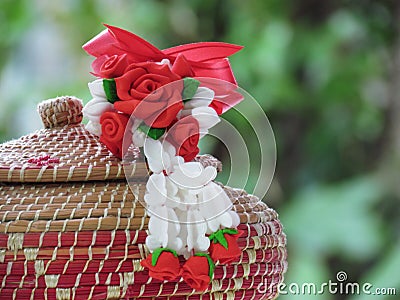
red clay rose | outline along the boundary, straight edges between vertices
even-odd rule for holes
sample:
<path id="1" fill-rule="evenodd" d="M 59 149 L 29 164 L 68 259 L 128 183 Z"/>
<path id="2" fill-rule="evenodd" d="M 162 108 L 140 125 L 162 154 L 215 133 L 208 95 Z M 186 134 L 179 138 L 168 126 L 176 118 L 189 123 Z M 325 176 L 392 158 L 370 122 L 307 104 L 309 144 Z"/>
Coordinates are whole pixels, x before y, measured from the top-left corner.
<path id="1" fill-rule="evenodd" d="M 133 113 L 133 115 L 142 120 L 149 126 L 155 128 L 165 128 L 170 126 L 176 119 L 177 114 L 182 110 L 183 106 L 182 97 L 183 84 L 180 80 L 167 85 L 142 100 Z"/>
<path id="2" fill-rule="evenodd" d="M 111 55 L 113 56 L 104 55 L 99 57 L 92 63 L 92 67 L 96 76 L 103 78 L 112 78 L 119 77 L 123 75 L 126 68 L 128 67 L 129 63 L 126 53 L 121 55 Z"/>
<path id="3" fill-rule="evenodd" d="M 222 244 L 217 241 L 213 241 L 211 242 L 209 250 L 211 258 L 215 261 L 219 261 L 221 265 L 222 264 L 228 264 L 234 261 L 239 258 L 242 252 L 237 243 L 237 239 L 244 233 L 240 231 L 236 234 L 231 234 L 225 233 L 223 235 L 227 242 L 227 249 Z"/>
<path id="4" fill-rule="evenodd" d="M 183 266 L 182 276 L 185 281 L 189 286 L 197 291 L 205 291 L 208 287 L 211 280 L 210 275 L 210 266 L 207 257 L 203 256 L 191 256 L 186 262 Z"/>
<path id="5" fill-rule="evenodd" d="M 179 80 L 181 77 L 171 71 L 167 64 L 161 64 L 150 62 L 131 64 L 125 71 L 125 74 L 115 79 L 117 93 L 120 100 L 114 103 L 116 109 L 130 115 L 131 113 L 138 118 L 143 119 L 148 126 L 156 128 L 163 128 L 167 127 L 174 121 L 177 114 L 183 107 L 181 96 L 183 85 L 180 81 L 170 87 L 166 87 L 155 93 L 154 92 L 161 87 L 175 81 Z"/>
<path id="6" fill-rule="evenodd" d="M 155 266 L 153 266 L 152 261 L 152 253 L 146 259 L 141 261 L 142 266 L 149 269 L 149 276 L 155 279 L 163 280 L 173 280 L 180 276 L 181 270 L 179 260 L 173 253 L 167 251 L 163 251 L 160 255 Z"/>
<path id="7" fill-rule="evenodd" d="M 128 116 L 124 114 L 113 112 L 105 112 L 100 116 L 100 121 L 102 132 L 100 139 L 115 156 L 122 158 L 122 147 L 123 139 L 126 127 L 129 120 Z"/>
<path id="8" fill-rule="evenodd" d="M 198 144 L 199 142 L 199 123 L 193 116 L 188 116 L 181 119 L 170 128 L 167 133 L 166 137 L 167 141 L 173 145 L 177 151 L 178 155 L 183 157 L 186 162 L 193 160 L 199 152 Z"/>

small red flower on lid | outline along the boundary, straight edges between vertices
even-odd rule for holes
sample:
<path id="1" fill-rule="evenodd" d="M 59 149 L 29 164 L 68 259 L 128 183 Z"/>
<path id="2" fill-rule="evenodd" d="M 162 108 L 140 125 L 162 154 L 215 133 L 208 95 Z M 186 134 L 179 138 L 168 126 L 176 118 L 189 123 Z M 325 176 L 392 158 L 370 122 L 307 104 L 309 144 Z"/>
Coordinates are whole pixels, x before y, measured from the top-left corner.
<path id="1" fill-rule="evenodd" d="M 237 243 L 238 238 L 244 233 L 235 229 L 223 229 L 213 233 L 209 238 L 212 240 L 209 250 L 211 258 L 215 261 L 219 261 L 222 264 L 228 264 L 236 260 L 241 255 L 242 251 L 239 247 Z"/>
<path id="2" fill-rule="evenodd" d="M 213 276 L 215 267 L 213 262 L 208 254 L 198 253 L 191 257 L 187 260 L 183 267 L 182 276 L 186 283 L 191 287 L 197 291 L 206 291 Z"/>
<path id="3" fill-rule="evenodd" d="M 144 260 L 140 261 L 142 266 L 149 269 L 149 275 L 150 277 L 164 281 L 165 280 L 173 280 L 177 278 L 181 274 L 181 270 L 178 257 L 175 251 L 165 248 L 158 248 Z"/>

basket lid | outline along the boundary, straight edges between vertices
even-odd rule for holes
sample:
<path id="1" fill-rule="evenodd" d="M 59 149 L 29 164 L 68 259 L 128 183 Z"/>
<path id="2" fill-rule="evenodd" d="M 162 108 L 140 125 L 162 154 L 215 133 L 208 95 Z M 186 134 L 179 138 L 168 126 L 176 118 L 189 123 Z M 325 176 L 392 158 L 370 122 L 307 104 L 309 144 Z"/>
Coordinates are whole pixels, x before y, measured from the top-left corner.
<path id="1" fill-rule="evenodd" d="M 87 131 L 82 123 L 82 101 L 76 97 L 64 96 L 42 101 L 38 106 L 38 111 L 42 119 L 45 128 L 0 145 L 0 182 L 46 182 L 97 181 L 123 179 L 125 178 L 123 161 L 112 154 L 97 136 Z M 142 178 L 148 175 L 147 166 L 141 156 L 138 148 L 133 148 L 130 152 L 129 166 L 130 178 Z M 222 163 L 208 155 L 202 155 L 195 159 L 205 165 L 213 165 L 220 171 Z"/>
<path id="2" fill-rule="evenodd" d="M 100 142 L 98 137 L 88 132 L 82 123 L 82 100 L 69 96 L 64 96 L 44 101 L 38 105 L 38 111 L 42 119 L 45 128 L 0 145 L 0 182 L 60 182 L 77 181 L 108 180 L 124 178 L 124 170 L 121 160 L 116 157 Z M 145 176 L 147 172 L 145 162 L 133 162 L 136 176 Z M 139 159 L 139 149 L 133 154 Z"/>

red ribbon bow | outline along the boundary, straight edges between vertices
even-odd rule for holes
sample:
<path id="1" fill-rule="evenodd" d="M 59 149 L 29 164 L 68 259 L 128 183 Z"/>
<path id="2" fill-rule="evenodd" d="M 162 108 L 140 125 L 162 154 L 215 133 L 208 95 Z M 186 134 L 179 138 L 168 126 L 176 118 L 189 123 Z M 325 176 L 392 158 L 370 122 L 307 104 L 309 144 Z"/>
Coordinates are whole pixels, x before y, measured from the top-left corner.
<path id="1" fill-rule="evenodd" d="M 134 62 L 153 61 L 160 61 L 165 58 L 173 62 L 179 54 L 183 54 L 192 67 L 196 77 L 208 77 L 220 79 L 236 84 L 236 82 L 227 57 L 241 50 L 243 47 L 237 45 L 219 42 L 202 42 L 182 45 L 162 50 L 159 49 L 145 40 L 134 34 L 123 29 L 105 24 L 107 28 L 84 45 L 83 48 L 88 54 L 97 57 L 104 55 L 120 55 L 126 53 Z"/>
<path id="2" fill-rule="evenodd" d="M 132 62 L 159 61 L 163 59 L 168 59 L 173 63 L 177 57 L 183 55 L 191 67 L 195 77 L 210 78 L 214 78 L 226 81 L 233 84 L 236 88 L 237 84 L 227 57 L 237 52 L 243 48 L 242 46 L 220 42 L 203 42 L 187 44 L 161 50 L 145 40 L 134 34 L 123 29 L 105 24 L 107 28 L 85 44 L 83 48 L 87 53 L 97 58 L 101 57 L 105 55 L 109 56 L 126 54 Z M 235 95 L 234 91 L 230 91 L 230 98 L 226 97 L 227 93 L 226 90 L 231 90 L 232 87 L 219 88 L 216 92 L 216 98 L 221 98 L 226 100 L 219 100 L 220 104 L 215 103 L 215 110 L 220 114 L 241 101 L 243 97 Z M 95 72 L 98 65 L 95 60 L 92 65 Z M 218 97 L 220 93 L 222 96 Z"/>

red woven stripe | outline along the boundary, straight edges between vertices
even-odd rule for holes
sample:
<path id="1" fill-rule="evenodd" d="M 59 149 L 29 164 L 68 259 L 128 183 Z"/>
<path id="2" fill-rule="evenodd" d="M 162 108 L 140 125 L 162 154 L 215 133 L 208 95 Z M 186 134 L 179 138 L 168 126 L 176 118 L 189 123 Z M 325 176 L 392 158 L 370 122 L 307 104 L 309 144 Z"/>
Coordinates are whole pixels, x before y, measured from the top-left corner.
<path id="1" fill-rule="evenodd" d="M 278 293 L 277 288 L 275 287 L 268 290 L 264 293 L 259 293 L 256 289 L 236 290 L 234 299 L 247 300 L 266 300 L 275 299 Z M 188 296 L 171 296 L 173 297 L 165 296 L 157 297 L 157 300 L 212 300 L 217 299 L 209 293 L 204 295 L 196 294 Z M 230 300 L 229 296 L 226 292 L 225 294 L 218 294 L 223 298 L 217 298 L 223 300 Z M 140 297 L 140 299 L 154 299 L 154 297 Z M 136 298 L 124 298 L 127 299 L 139 299 L 135 297 Z"/>
<path id="2" fill-rule="evenodd" d="M 140 259 L 139 251 L 137 246 L 123 247 L 119 246 L 114 248 L 110 248 L 108 252 L 103 248 L 92 248 L 89 252 L 88 248 L 75 248 L 69 253 L 68 249 L 57 249 L 56 260 L 88 260 L 91 252 L 92 259 L 97 260 L 120 259 Z M 281 260 L 286 259 L 286 249 L 282 247 L 272 248 L 255 250 L 256 257 L 256 261 L 264 261 L 269 262 L 277 259 Z M 22 250 L 19 250 L 15 256 L 12 251 L 7 251 L 6 253 L 4 262 L 7 263 L 11 261 L 24 261 L 25 257 Z M 53 250 L 51 249 L 44 252 L 39 252 L 37 256 L 37 260 L 41 259 L 45 260 L 52 259 Z M 232 263 L 248 263 L 252 258 L 245 250 L 239 259 L 236 260 Z"/>
<path id="3" fill-rule="evenodd" d="M 81 259 L 85 260 L 90 259 L 90 254 L 92 257 L 92 259 L 96 259 L 100 260 L 105 259 L 120 259 L 127 258 L 136 259 L 140 258 L 139 255 L 140 252 L 138 246 L 132 245 L 127 247 L 121 246 L 112 247 L 108 248 L 104 247 L 94 247 L 89 250 L 87 247 L 62 248 L 55 249 L 49 248 L 40 249 L 36 259 L 52 259 L 53 255 L 53 251 L 56 250 L 56 254 L 55 259 L 60 260 L 70 259 L 77 260 Z M 18 250 L 16 257 L 12 251 L 7 251 L 5 257 L 5 262 L 17 260 L 25 260 L 25 256 L 23 250 Z"/>
<path id="4" fill-rule="evenodd" d="M 95 233 L 91 231 L 83 231 L 78 233 L 72 232 L 61 232 L 31 233 L 25 233 L 23 245 L 24 248 L 36 248 L 40 246 L 41 248 L 50 247 L 70 247 L 74 245 L 78 247 L 101 246 L 109 246 L 112 240 L 112 232 L 108 231 L 99 231 Z M 244 232 L 242 238 L 254 236 L 272 235 L 274 234 L 278 235 L 282 233 L 282 226 L 277 219 L 269 222 L 256 224 L 240 224 L 238 228 Z M 129 244 L 144 243 L 147 236 L 145 229 L 140 231 L 129 231 L 130 240 Z M 115 237 L 112 246 L 124 245 L 127 243 L 126 232 L 122 230 L 115 231 Z M 2 233 L 0 236 L 0 248 L 7 249 L 9 234 Z M 96 235 L 96 237 L 93 243 L 93 236 Z M 137 240 L 135 240 L 136 234 L 137 236 Z"/>
<path id="5" fill-rule="evenodd" d="M 286 235 L 270 235 L 266 236 L 257 237 L 257 241 L 251 237 L 249 238 L 242 237 L 238 239 L 238 244 L 240 248 L 245 249 L 261 248 L 262 249 L 284 246 L 286 243 Z M 85 247 L 46 247 L 44 248 L 39 248 L 39 253 L 37 259 L 46 259 L 53 256 L 53 251 L 56 250 L 58 259 L 63 259 L 70 258 L 73 254 L 72 258 L 81 259 L 89 258 L 89 248 Z M 92 258 L 101 259 L 102 255 L 106 255 L 108 250 L 109 256 L 108 258 L 113 258 L 113 255 L 121 258 L 125 257 L 125 253 L 130 254 L 140 254 L 139 249 L 144 247 L 143 243 L 136 245 L 131 245 L 127 247 L 120 246 L 110 247 L 94 247 L 90 248 L 92 253 Z M 5 261 L 25 260 L 25 258 L 23 250 L 18 250 L 15 257 L 14 251 L 6 251 Z"/>
<path id="6" fill-rule="evenodd" d="M 247 279 L 243 279 L 243 284 L 241 288 L 244 289 L 257 288 L 260 283 L 266 284 L 267 287 L 276 286 L 280 282 L 282 278 L 281 274 L 268 277 L 250 277 Z M 166 282 L 159 296 L 165 296 L 173 294 L 176 287 L 174 283 Z M 137 285 L 129 285 L 126 295 L 128 297 L 136 297 L 140 295 L 141 291 L 141 286 Z M 159 292 L 159 287 L 154 287 L 150 285 L 145 285 L 145 290 L 142 296 L 156 296 Z M 225 279 L 222 284 L 221 291 L 232 289 L 235 287 L 235 281 L 232 279 Z M 193 291 L 185 282 L 180 282 L 178 292 L 187 294 Z"/>
<path id="7" fill-rule="evenodd" d="M 192 293 L 192 289 L 184 282 L 178 283 L 178 288 L 176 291 L 176 283 L 168 282 L 163 285 L 163 287 L 160 293 L 160 285 L 144 285 L 145 288 L 144 293 L 141 293 L 142 286 L 137 284 L 129 285 L 125 297 L 127 299 L 137 297 L 143 298 L 147 297 L 164 296 L 164 299 L 175 292 L 178 296 L 174 296 L 174 299 L 179 299 L 179 295 L 184 295 Z M 10 288 L 5 288 L 0 290 L 0 300 L 12 299 L 14 293 L 15 291 L 16 299 L 31 299 L 32 291 L 34 295 L 34 299 L 44 299 L 47 295 L 47 299 L 56 299 L 56 288 L 40 288 L 36 289 L 32 288 L 20 288 L 16 289 Z M 270 277 L 250 277 L 247 279 L 243 279 L 243 284 L 241 288 L 242 292 L 238 291 L 238 295 L 235 295 L 235 299 L 242 299 L 237 296 L 243 295 L 243 293 L 247 293 L 249 289 L 256 289 L 261 284 L 269 287 L 268 291 L 272 296 L 276 294 L 276 285 L 283 279 L 281 274 Z M 92 295 L 91 299 L 107 299 L 107 286 L 100 285 L 91 287 L 87 286 L 81 287 L 75 289 L 75 299 L 88 299 L 90 294 Z M 227 279 L 223 282 L 221 290 L 228 290 L 235 287 L 235 281 L 232 279 Z M 198 299 L 199 295 L 193 295 L 194 297 L 189 299 Z M 210 299 L 203 296 L 203 299 Z M 257 294 L 261 296 L 265 294 Z M 157 297 L 158 300 L 162 297 Z"/>
<path id="8" fill-rule="evenodd" d="M 63 260 L 51 261 L 44 261 L 45 274 L 50 275 L 54 275 L 63 274 L 68 275 L 82 273 L 88 274 L 95 273 L 115 273 L 134 272 L 134 265 L 132 260 L 127 260 L 123 261 L 119 260 L 108 260 L 102 261 L 98 260 L 86 261 L 82 260 L 74 261 Z M 5 274 L 22 275 L 36 275 L 34 261 L 23 262 L 22 260 L 17 262 L 11 262 L 7 264 L 0 264 L 0 276 Z M 266 268 L 279 268 L 279 271 L 284 266 L 282 261 L 277 259 L 271 261 L 268 263 L 262 263 L 258 262 L 251 265 L 250 275 L 253 275 L 253 270 L 259 263 L 261 272 Z M 236 266 L 238 270 L 237 276 L 242 276 L 244 272 L 242 265 L 228 265 L 223 267 L 225 267 L 227 271 L 226 277 L 232 277 Z M 222 265 L 217 265 L 215 273 L 216 278 L 221 278 L 223 275 L 223 270 Z"/>
<path id="9" fill-rule="evenodd" d="M 111 244 L 112 240 L 112 231 L 99 231 L 95 233 L 89 231 L 76 232 L 58 232 L 36 233 L 25 233 L 24 238 L 23 247 L 26 248 L 49 247 L 70 247 L 75 245 L 79 247 L 100 246 L 107 246 Z M 130 241 L 130 245 L 133 241 L 137 241 L 134 243 L 144 243 L 147 236 L 146 231 L 142 230 L 142 231 L 129 231 Z M 124 245 L 127 244 L 126 231 L 121 230 L 119 231 L 115 231 L 115 237 L 112 246 Z M 0 248 L 7 248 L 8 234 L 0 234 Z M 93 236 L 95 235 L 94 243 L 93 240 Z"/>
<path id="10" fill-rule="evenodd" d="M 123 272 L 119 273 L 112 272 L 108 273 L 86 273 L 78 275 L 79 273 L 60 275 L 57 282 L 57 287 L 62 288 L 69 288 L 82 286 L 105 285 L 109 282 L 109 285 L 122 285 Z M 32 273 L 28 275 L 11 273 L 7 276 L 0 275 L 0 281 L 4 283 L 7 288 L 13 288 L 22 287 L 26 288 L 33 287 L 46 288 L 45 276 L 37 276 Z M 279 262 L 275 262 L 271 263 L 251 264 L 248 276 L 270 276 L 283 273 L 286 269 L 285 263 Z M 244 269 L 241 265 L 236 268 L 231 265 L 226 267 L 225 272 L 221 266 L 216 266 L 214 279 L 239 278 L 244 276 Z M 149 280 L 147 269 L 146 271 L 135 273 L 134 278 L 135 284 L 146 284 Z M 163 283 L 155 279 L 151 281 L 151 285 L 159 285 Z"/>
<path id="11" fill-rule="evenodd" d="M 70 274 L 85 273 L 97 273 L 102 272 L 106 273 L 119 272 L 132 272 L 134 269 L 132 259 L 124 260 L 119 259 L 115 260 L 110 259 L 108 260 L 76 260 L 72 261 L 66 260 L 55 260 L 57 261 L 43 260 L 46 274 Z M 17 261 L 13 262 L 5 263 L 0 264 L 0 274 L 7 274 L 7 268 L 10 268 L 10 274 L 19 275 L 24 275 L 26 266 L 26 274 L 35 274 L 35 261 Z"/>
<path id="12" fill-rule="evenodd" d="M 7 234 L 1 233 L 0 236 L 0 248 L 7 248 L 7 244 L 9 235 Z"/>

